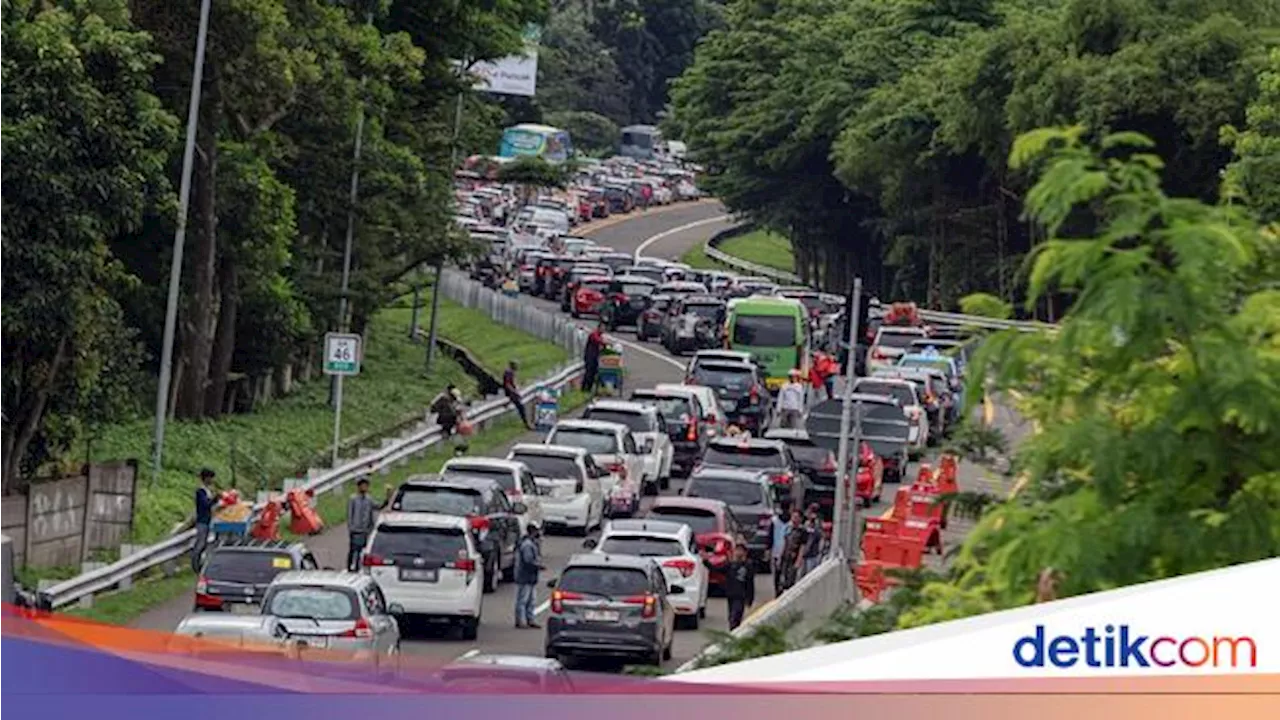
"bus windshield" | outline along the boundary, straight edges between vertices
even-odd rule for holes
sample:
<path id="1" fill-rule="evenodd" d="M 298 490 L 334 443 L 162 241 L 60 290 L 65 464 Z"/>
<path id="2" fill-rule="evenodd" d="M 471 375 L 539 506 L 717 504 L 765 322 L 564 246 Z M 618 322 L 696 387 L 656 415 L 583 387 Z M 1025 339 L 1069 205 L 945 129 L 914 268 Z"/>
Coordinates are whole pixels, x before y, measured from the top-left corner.
<path id="1" fill-rule="evenodd" d="M 774 347 L 793 346 L 797 344 L 796 331 L 796 320 L 794 316 L 771 315 L 739 315 L 734 319 L 732 344 L 748 347 Z"/>

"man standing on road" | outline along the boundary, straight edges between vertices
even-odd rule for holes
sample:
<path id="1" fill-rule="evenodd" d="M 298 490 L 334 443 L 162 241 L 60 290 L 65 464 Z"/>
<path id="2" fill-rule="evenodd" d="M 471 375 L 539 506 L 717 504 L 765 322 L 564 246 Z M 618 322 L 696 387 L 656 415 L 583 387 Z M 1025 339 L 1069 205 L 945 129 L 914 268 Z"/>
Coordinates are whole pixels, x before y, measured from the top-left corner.
<path id="1" fill-rule="evenodd" d="M 755 568 L 749 559 L 745 544 L 740 543 L 734 546 L 732 559 L 726 570 L 726 579 L 725 592 L 728 605 L 728 616 L 729 628 L 731 632 L 741 624 L 746 608 L 754 604 Z"/>
<path id="2" fill-rule="evenodd" d="M 215 474 L 213 470 L 206 468 L 200 471 L 199 476 L 200 485 L 195 491 L 194 499 L 195 511 L 194 527 L 196 534 L 191 554 L 191 564 L 193 571 L 198 575 L 201 570 L 203 555 L 207 545 L 212 519 L 212 511 L 215 504 L 214 482 Z"/>
<path id="3" fill-rule="evenodd" d="M 800 509 L 794 509 L 791 513 L 791 517 L 780 562 L 781 570 L 781 576 L 780 588 L 783 593 L 794 585 L 803 566 L 803 551 L 806 545 L 807 537 Z"/>
<path id="4" fill-rule="evenodd" d="M 782 559 L 787 537 L 790 531 L 790 526 L 785 518 L 785 510 L 779 506 L 776 514 L 771 519 L 772 539 L 771 546 L 772 572 L 775 598 L 783 592 L 782 584 L 783 576 Z"/>
<path id="5" fill-rule="evenodd" d="M 542 627 L 536 623 L 534 602 L 539 571 L 545 568 L 541 564 L 539 543 L 540 527 L 536 521 L 529 523 L 526 535 L 521 539 L 517 547 L 514 574 L 517 589 L 515 605 L 515 627 L 537 629 Z"/>
<path id="6" fill-rule="evenodd" d="M 357 493 L 350 498 L 348 506 L 347 521 L 349 536 L 349 550 L 347 558 L 347 569 L 353 573 L 359 570 L 362 552 L 370 534 L 373 531 L 377 512 L 385 508 L 391 499 L 391 487 L 387 486 L 386 498 L 378 505 L 368 496 L 369 484 L 368 478 L 362 477 L 357 480 Z"/>
<path id="7" fill-rule="evenodd" d="M 526 428 L 530 430 L 534 429 L 530 422 L 523 402 L 521 398 L 516 375 L 519 363 L 515 360 L 511 360 L 503 377 L 503 389 L 506 396 L 514 406 Z"/>
<path id="8" fill-rule="evenodd" d="M 805 402 L 804 388 L 801 382 L 801 371 L 793 368 L 790 372 L 788 381 L 781 386 L 778 396 L 778 407 L 780 411 L 780 427 L 793 429 L 801 427 Z"/>
<path id="9" fill-rule="evenodd" d="M 593 394 L 597 384 L 600 355 L 604 345 L 603 322 L 589 334 L 584 351 L 584 371 L 582 387 L 585 392 Z"/>
<path id="10" fill-rule="evenodd" d="M 819 507 L 816 502 L 808 506 L 806 519 L 804 527 L 806 535 L 806 541 L 803 553 L 803 567 L 801 577 L 806 575 L 818 566 L 823 556 L 823 545 L 822 522 L 819 512 Z"/>

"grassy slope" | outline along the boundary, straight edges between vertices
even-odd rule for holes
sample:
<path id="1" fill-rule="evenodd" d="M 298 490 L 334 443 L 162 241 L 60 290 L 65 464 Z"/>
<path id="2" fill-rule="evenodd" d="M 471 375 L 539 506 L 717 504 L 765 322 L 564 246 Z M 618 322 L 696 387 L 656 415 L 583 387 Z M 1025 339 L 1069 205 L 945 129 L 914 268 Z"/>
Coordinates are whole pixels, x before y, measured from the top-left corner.
<path id="1" fill-rule="evenodd" d="M 794 259 L 790 242 L 787 238 L 764 230 L 755 230 L 743 235 L 727 239 L 718 246 L 719 250 L 749 262 L 789 272 L 794 272 Z"/>
<path id="2" fill-rule="evenodd" d="M 321 378 L 310 382 L 289 396 L 267 404 L 253 414 L 223 418 L 215 422 L 173 422 L 166 429 L 165 466 L 160 478 L 152 480 L 149 468 L 151 421 L 144 420 L 100 428 L 90 448 L 95 459 L 138 457 L 142 465 L 134 535 L 139 542 L 152 542 L 162 537 L 190 513 L 195 474 L 203 467 L 213 467 L 223 488 L 231 483 L 233 442 L 237 486 L 251 492 L 260 487 L 278 487 L 282 479 L 327 459 L 334 415 L 328 404 L 328 382 Z M 453 382 L 470 395 L 476 386 L 457 364 L 439 355 L 429 377 L 423 370 L 425 348 L 408 340 L 409 308 L 392 308 L 379 313 L 370 324 L 361 375 L 345 381 L 342 437 L 352 439 L 387 429 L 402 419 L 421 412 L 446 383 Z M 442 301 L 440 311 L 441 336 L 466 346 L 491 369 L 499 369 L 507 357 L 522 360 L 522 379 L 533 379 L 568 359 L 561 348 L 490 320 L 485 314 Z M 425 324 L 428 315 L 425 307 L 420 320 Z"/>

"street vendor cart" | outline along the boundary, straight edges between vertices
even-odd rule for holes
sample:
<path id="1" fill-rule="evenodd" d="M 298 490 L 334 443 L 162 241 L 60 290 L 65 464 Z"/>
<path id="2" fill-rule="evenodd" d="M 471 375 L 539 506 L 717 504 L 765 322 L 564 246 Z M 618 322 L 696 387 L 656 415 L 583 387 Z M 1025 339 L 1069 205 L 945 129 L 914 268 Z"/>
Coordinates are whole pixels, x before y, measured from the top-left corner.
<path id="1" fill-rule="evenodd" d="M 601 351 L 599 362 L 597 379 L 600 387 L 605 389 L 610 394 L 621 394 L 623 389 L 626 370 L 622 347 L 617 341 L 607 340 Z"/>

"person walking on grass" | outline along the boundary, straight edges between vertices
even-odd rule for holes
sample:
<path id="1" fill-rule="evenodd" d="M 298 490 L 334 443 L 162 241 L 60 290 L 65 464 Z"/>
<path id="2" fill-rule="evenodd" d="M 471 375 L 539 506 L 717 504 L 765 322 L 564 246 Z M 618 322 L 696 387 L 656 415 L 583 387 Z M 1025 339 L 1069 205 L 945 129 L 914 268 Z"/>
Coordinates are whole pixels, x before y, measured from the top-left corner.
<path id="1" fill-rule="evenodd" d="M 362 477 L 357 480 L 357 492 L 349 500 L 347 514 L 347 522 L 349 537 L 349 547 L 347 559 L 347 570 L 355 573 L 360 569 L 361 556 L 369 535 L 374 529 L 377 512 L 387 507 L 391 499 L 392 489 L 388 484 L 386 488 L 386 496 L 381 503 L 375 503 L 369 495 L 369 478 Z"/>
<path id="2" fill-rule="evenodd" d="M 511 401 L 525 426 L 530 430 L 534 429 L 528 418 L 525 406 L 521 397 L 516 375 L 518 368 L 518 362 L 514 359 L 509 361 L 508 367 L 503 376 L 503 390 L 507 398 Z"/>
<path id="3" fill-rule="evenodd" d="M 191 565 L 193 572 L 199 575 L 202 568 L 203 555 L 207 546 L 212 520 L 212 512 L 216 502 L 216 494 L 214 486 L 215 474 L 213 470 L 206 468 L 200 471 L 199 476 L 200 484 L 195 491 L 194 498 L 194 504 L 195 514 L 194 527 L 196 534 L 191 554 Z"/>
<path id="4" fill-rule="evenodd" d="M 727 598 L 729 630 L 733 631 L 741 624 L 746 608 L 754 605 L 755 567 L 749 558 L 745 544 L 739 543 L 734 546 L 732 558 L 726 570 L 725 594 Z"/>
<path id="5" fill-rule="evenodd" d="M 515 606 L 515 628 L 540 629 L 535 619 L 535 601 L 539 572 L 545 568 L 541 563 L 539 540 L 540 528 L 536 521 L 528 524 L 527 532 L 521 539 L 517 546 L 514 575 L 517 588 Z"/>

